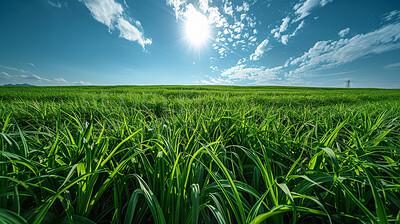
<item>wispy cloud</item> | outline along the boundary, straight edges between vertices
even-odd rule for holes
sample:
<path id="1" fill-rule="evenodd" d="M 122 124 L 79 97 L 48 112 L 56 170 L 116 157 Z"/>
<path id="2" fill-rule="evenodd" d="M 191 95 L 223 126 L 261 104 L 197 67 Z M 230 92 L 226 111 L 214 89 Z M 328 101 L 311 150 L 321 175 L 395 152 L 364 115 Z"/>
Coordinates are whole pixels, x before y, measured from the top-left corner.
<path id="1" fill-rule="evenodd" d="M 280 42 L 284 44 L 284 45 L 288 45 L 287 44 L 290 38 L 296 36 L 299 30 L 301 30 L 304 26 L 305 22 L 303 21 L 305 20 L 301 21 L 299 25 L 296 28 L 293 33 L 289 34 L 282 35 L 280 39 Z"/>
<path id="2" fill-rule="evenodd" d="M 1 79 L 0 84 L 13 84 L 28 83 L 34 85 L 52 86 L 67 85 L 91 85 L 91 83 L 89 82 L 83 81 L 71 82 L 59 77 L 60 78 L 48 79 L 43 77 L 35 74 L 31 75 L 20 75 L 12 76 L 4 72 L 3 71 L 3 76 L 5 76 L 7 80 L 2 80 Z"/>
<path id="3" fill-rule="evenodd" d="M 266 39 L 258 45 L 254 53 L 250 55 L 250 60 L 256 61 L 259 60 L 259 59 L 264 53 L 265 52 L 269 50 L 267 47 L 269 42 L 269 41 L 270 40 Z"/>
<path id="4" fill-rule="evenodd" d="M 12 77 L 12 76 L 5 72 L 3 72 L 1 73 L 4 78 L 8 79 Z"/>
<path id="5" fill-rule="evenodd" d="M 277 41 L 286 45 L 288 44 L 290 38 L 294 37 L 305 25 L 304 20 L 310 14 L 313 9 L 319 7 L 323 7 L 334 0 L 300 0 L 300 2 L 296 4 L 293 8 L 294 12 L 289 12 L 287 16 L 283 18 L 280 26 L 276 26 L 275 28 L 271 30 L 271 33 Z M 295 30 L 290 31 L 290 27 L 292 27 L 295 25 L 297 26 Z"/>
<path id="6" fill-rule="evenodd" d="M 141 25 L 140 21 L 135 21 L 133 26 L 130 21 L 134 21 L 133 19 L 127 16 L 124 12 L 122 5 L 118 3 L 113 0 L 81 0 L 90 11 L 94 19 L 95 19 L 99 22 L 104 24 L 108 27 L 110 31 L 116 29 L 120 30 L 120 37 L 130 41 L 134 41 L 139 43 L 144 50 L 146 45 L 151 45 L 152 43 L 151 39 L 145 37 Z"/>
<path id="7" fill-rule="evenodd" d="M 39 76 L 34 74 L 35 75 L 19 75 L 16 77 L 24 79 L 26 82 L 26 80 L 31 81 L 47 82 L 50 82 L 50 80 L 45 78 L 43 78 Z"/>
<path id="8" fill-rule="evenodd" d="M 384 66 L 384 69 L 389 70 L 399 70 L 400 68 L 400 61 L 399 63 L 395 63 Z"/>
<path id="9" fill-rule="evenodd" d="M 290 19 L 291 21 L 290 17 L 286 16 L 288 17 L 286 17 L 282 19 L 282 23 L 281 26 L 271 30 L 271 33 L 275 35 L 274 36 L 275 38 L 279 38 L 281 37 L 281 33 L 286 31 L 289 25 Z"/>
<path id="10" fill-rule="evenodd" d="M 56 78 L 53 80 L 56 84 L 57 83 L 61 85 L 93 85 L 89 82 L 84 81 L 72 82 L 68 81 L 63 78 Z"/>
<path id="11" fill-rule="evenodd" d="M 392 11 L 384 15 L 383 19 L 387 21 L 394 20 L 400 20 L 400 10 L 396 10 Z"/>
<path id="12" fill-rule="evenodd" d="M 290 58 L 284 65 L 271 68 L 263 67 L 253 67 L 243 64 L 246 60 L 239 59 L 237 65 L 222 71 L 218 77 L 210 78 L 205 82 L 216 83 L 240 83 L 257 84 L 279 83 L 281 85 L 309 85 L 313 82 L 311 78 L 337 76 L 355 72 L 353 71 L 336 72 L 321 74 L 321 71 L 336 68 L 340 66 L 374 54 L 379 54 L 393 50 L 400 49 L 400 22 L 395 22 L 383 26 L 373 31 L 363 34 L 359 34 L 349 38 L 341 38 L 337 40 L 333 40 L 319 41 L 305 53 L 301 56 L 296 58 Z M 251 60 L 257 60 L 266 51 L 261 49 L 268 49 L 268 38 L 258 46 L 256 51 L 250 57 Z M 400 62 L 383 66 L 383 68 L 389 70 L 395 70 L 400 69 Z"/>
<path id="13" fill-rule="evenodd" d="M 141 32 L 134 26 L 123 18 L 119 18 L 118 21 L 117 26 L 116 26 L 120 31 L 120 37 L 124 38 L 130 41 L 136 41 L 141 45 L 143 49 L 145 49 L 145 45 L 149 45 L 152 44 L 152 40 L 144 37 L 143 33 Z"/>
<path id="14" fill-rule="evenodd" d="M 56 3 L 49 0 L 48 0 L 48 4 L 49 4 L 54 7 L 59 8 L 63 7 L 62 6 L 61 3 L 57 1 Z"/>
<path id="15" fill-rule="evenodd" d="M 0 65 L 0 68 L 7 69 L 8 70 L 15 71 L 23 73 L 27 73 L 28 72 L 22 69 L 12 67 L 4 66 Z"/>
<path id="16" fill-rule="evenodd" d="M 202 83 L 207 84 L 230 84 L 246 80 L 251 82 L 250 84 L 256 85 L 260 85 L 267 84 L 275 80 L 279 80 L 278 74 L 280 73 L 282 68 L 281 66 L 273 68 L 266 68 L 262 66 L 260 67 L 250 67 L 246 65 L 237 65 L 225 70 L 221 73 L 219 77 L 213 78 L 215 77 L 209 77 L 209 80 L 201 80 Z"/>
<path id="17" fill-rule="evenodd" d="M 328 40 L 330 41 L 319 41 L 307 52 L 300 57 L 293 59 L 290 63 L 291 66 L 297 66 L 299 67 L 288 74 L 288 77 L 293 76 L 302 76 L 306 73 L 336 67 L 356 60 L 369 55 L 376 54 L 380 54 L 384 52 L 395 50 L 400 48 L 400 23 L 394 23 L 382 27 L 374 31 L 364 34 L 360 34 L 348 39 L 343 38 L 336 41 Z"/>
<path id="18" fill-rule="evenodd" d="M 84 81 L 69 82 L 62 78 L 55 78 L 51 79 L 49 78 L 45 78 L 44 76 L 32 73 L 32 72 L 17 68 L 5 66 L 0 65 L 0 68 L 5 69 L 11 71 L 9 74 L 9 72 L 1 71 L 0 69 L 0 84 L 16 84 L 27 83 L 35 85 L 47 85 L 45 86 L 54 85 L 91 85 L 91 83 Z"/>
<path id="19" fill-rule="evenodd" d="M 347 28 L 342 30 L 337 34 L 342 38 L 343 38 L 349 33 L 350 29 L 351 28 Z"/>
<path id="20" fill-rule="evenodd" d="M 333 1 L 334 0 L 306 0 L 296 4 L 294 7 L 295 13 L 297 16 L 298 17 L 294 20 L 297 21 L 299 21 L 311 14 L 311 12 L 314 8 L 319 7 L 323 7 L 329 3 Z"/>

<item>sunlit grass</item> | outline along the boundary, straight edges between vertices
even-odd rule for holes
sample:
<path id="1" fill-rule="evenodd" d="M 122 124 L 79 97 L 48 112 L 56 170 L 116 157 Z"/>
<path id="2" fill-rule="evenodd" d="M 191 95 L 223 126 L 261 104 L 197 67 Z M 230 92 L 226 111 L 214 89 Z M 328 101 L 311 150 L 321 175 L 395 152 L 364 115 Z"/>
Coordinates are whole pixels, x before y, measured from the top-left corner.
<path id="1" fill-rule="evenodd" d="M 400 223 L 400 90 L 290 88 L 276 87 L 151 86 L 147 87 L 54 87 L 0 88 L 0 222 L 5 223 L 275 223 Z"/>

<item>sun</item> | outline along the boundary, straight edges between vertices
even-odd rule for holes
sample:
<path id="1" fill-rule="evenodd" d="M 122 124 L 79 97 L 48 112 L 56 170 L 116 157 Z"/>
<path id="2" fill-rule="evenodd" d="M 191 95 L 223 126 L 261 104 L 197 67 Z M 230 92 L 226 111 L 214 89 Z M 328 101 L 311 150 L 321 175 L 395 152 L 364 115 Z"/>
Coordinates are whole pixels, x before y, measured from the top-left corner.
<path id="1" fill-rule="evenodd" d="M 185 36 L 189 41 L 192 45 L 199 46 L 205 43 L 210 37 L 210 28 L 209 23 L 207 17 L 202 14 L 195 9 L 193 8 L 189 8 L 189 9 L 185 14 L 186 18 L 185 23 Z"/>

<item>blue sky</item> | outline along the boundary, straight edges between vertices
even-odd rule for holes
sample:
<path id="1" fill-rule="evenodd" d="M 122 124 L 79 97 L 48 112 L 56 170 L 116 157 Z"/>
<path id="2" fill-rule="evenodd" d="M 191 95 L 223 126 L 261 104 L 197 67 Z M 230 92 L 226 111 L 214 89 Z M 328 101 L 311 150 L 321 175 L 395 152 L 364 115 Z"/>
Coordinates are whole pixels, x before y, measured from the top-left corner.
<path id="1" fill-rule="evenodd" d="M 400 1 L 394 0 L 206 0 L 0 0 L 0 84 L 27 83 L 37 85 L 112 85 L 187 84 L 270 85 L 344 87 L 346 79 L 351 81 L 353 87 L 400 88 Z"/>

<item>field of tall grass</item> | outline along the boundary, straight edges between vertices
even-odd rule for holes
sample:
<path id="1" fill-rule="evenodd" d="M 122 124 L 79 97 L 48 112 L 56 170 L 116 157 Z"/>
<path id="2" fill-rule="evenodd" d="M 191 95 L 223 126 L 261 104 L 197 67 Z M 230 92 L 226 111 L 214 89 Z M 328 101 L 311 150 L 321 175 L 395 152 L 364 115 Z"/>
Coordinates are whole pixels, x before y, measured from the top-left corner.
<path id="1" fill-rule="evenodd" d="M 179 86 L 116 86 L 112 87 L 0 87 L 0 223 L 214 223 L 400 223 L 400 90 L 299 88 L 279 87 Z"/>

